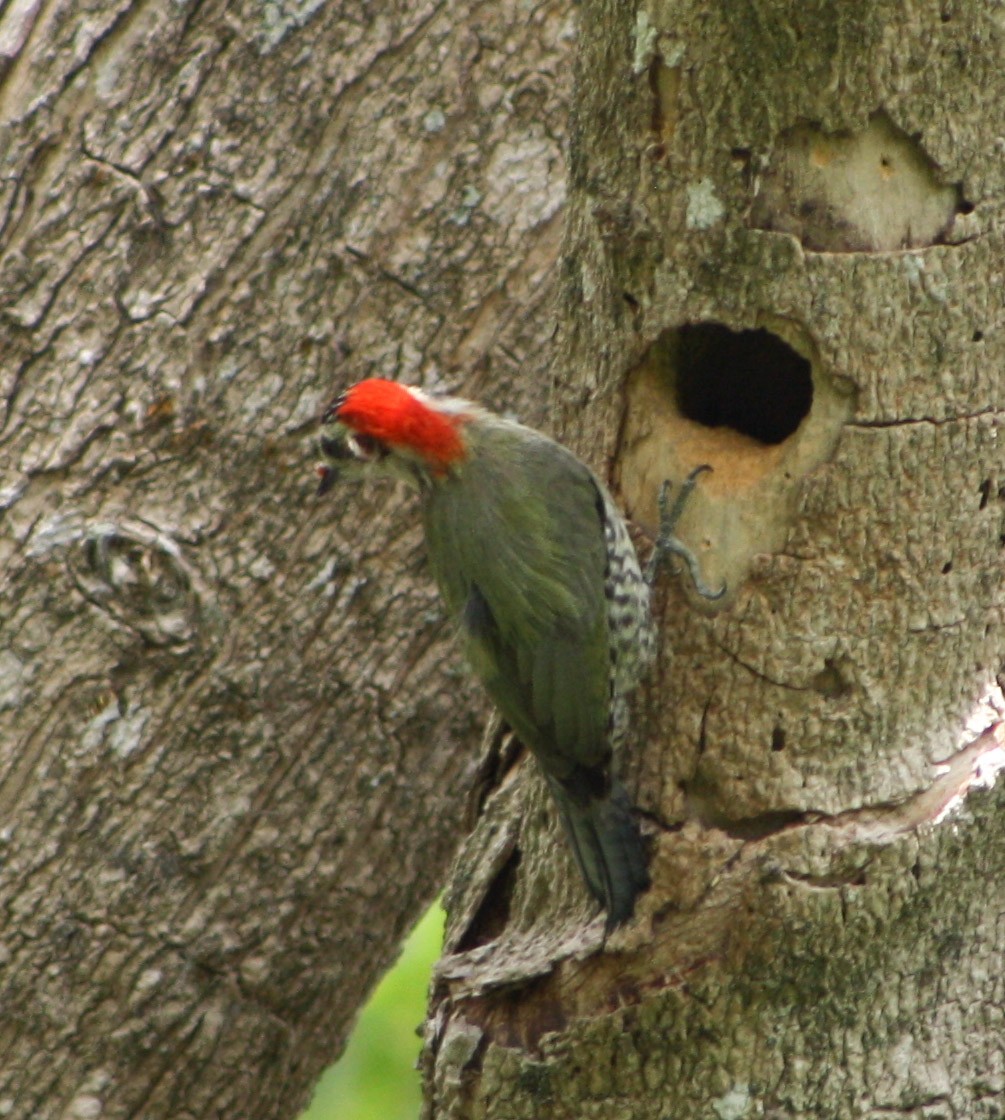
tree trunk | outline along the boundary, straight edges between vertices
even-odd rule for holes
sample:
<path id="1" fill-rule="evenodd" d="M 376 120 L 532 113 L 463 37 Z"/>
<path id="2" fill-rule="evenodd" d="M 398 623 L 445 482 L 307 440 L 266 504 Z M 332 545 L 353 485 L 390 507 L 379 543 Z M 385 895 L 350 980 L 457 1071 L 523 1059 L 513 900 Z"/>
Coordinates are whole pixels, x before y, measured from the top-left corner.
<path id="1" fill-rule="evenodd" d="M 487 1118 L 999 1117 L 1005 1108 L 1002 952 L 1005 948 L 1005 815 L 992 777 L 1005 758 L 1002 714 L 1005 529 L 1005 301 L 1001 300 L 1005 190 L 1005 32 L 984 4 L 666 4 L 652 8 L 589 0 L 581 8 L 560 313 L 563 330 L 556 427 L 614 480 L 632 517 L 652 530 L 659 484 L 710 463 L 680 527 L 712 585 L 724 579 L 729 594 L 713 607 L 696 599 L 685 579 L 663 579 L 656 596 L 663 655 L 638 708 L 638 748 L 622 763 L 651 833 L 653 884 L 631 925 L 606 940 L 561 846 L 537 777 L 525 766 L 487 804 L 451 887 L 447 949 L 434 988 L 425 1055 L 427 1116 Z"/>
<path id="2" fill-rule="evenodd" d="M 459 839 L 486 704 L 457 664 L 422 557 L 416 511 L 393 487 L 314 500 L 314 419 L 334 391 L 370 371 L 432 386 L 442 381 L 540 421 L 552 354 L 550 305 L 565 189 L 564 132 L 570 27 L 563 5 L 398 4 L 46 3 L 11 3 L 0 16 L 0 332 L 5 407 L 0 422 L 0 628 L 0 1115 L 7 1117 L 275 1117 L 295 1115 L 408 928 L 439 889 Z"/>

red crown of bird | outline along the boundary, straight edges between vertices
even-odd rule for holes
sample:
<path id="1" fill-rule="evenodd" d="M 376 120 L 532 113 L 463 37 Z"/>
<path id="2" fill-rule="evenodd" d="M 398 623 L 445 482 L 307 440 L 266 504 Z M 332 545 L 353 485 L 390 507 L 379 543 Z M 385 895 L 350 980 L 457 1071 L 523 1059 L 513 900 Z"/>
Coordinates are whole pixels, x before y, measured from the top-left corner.
<path id="1" fill-rule="evenodd" d="M 465 446 L 459 427 L 471 417 L 462 412 L 451 414 L 439 411 L 433 402 L 408 387 L 387 379 L 368 379 L 351 387 L 325 411 L 324 422 L 335 420 L 361 435 L 368 436 L 390 446 L 411 451 L 443 470 L 465 457 Z"/>

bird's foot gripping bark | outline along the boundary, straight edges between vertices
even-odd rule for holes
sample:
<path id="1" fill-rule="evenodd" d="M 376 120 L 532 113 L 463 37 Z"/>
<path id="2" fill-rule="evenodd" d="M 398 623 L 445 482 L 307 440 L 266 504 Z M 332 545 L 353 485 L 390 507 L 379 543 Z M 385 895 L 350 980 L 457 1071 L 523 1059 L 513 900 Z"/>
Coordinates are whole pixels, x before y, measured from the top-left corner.
<path id="1" fill-rule="evenodd" d="M 708 464 L 699 466 L 692 471 L 681 486 L 675 500 L 671 503 L 673 484 L 668 480 L 664 481 L 659 494 L 660 527 L 659 534 L 645 572 L 646 582 L 651 586 L 654 582 L 663 560 L 670 555 L 679 556 L 684 560 L 696 589 L 701 596 L 708 600 L 717 600 L 725 594 L 727 588 L 724 583 L 717 591 L 709 588 L 702 578 L 696 555 L 674 534 L 675 527 L 695 486 L 699 475 L 712 469 Z"/>

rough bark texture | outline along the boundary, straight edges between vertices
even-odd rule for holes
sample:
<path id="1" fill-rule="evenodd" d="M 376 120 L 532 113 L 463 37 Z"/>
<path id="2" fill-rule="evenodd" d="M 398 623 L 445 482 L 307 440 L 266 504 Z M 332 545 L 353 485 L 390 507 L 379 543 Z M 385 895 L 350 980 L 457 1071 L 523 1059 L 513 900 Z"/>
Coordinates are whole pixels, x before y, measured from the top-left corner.
<path id="1" fill-rule="evenodd" d="M 426 1046 L 428 1116 L 490 1118 L 999 1117 L 1005 1109 L 1003 986 L 1005 843 L 1002 788 L 983 789 L 1002 762 L 1005 528 L 1005 302 L 1002 298 L 1005 214 L 1005 30 L 985 4 L 624 3 L 594 0 L 581 9 L 561 306 L 563 361 L 556 396 L 558 428 L 599 465 L 607 459 L 631 513 L 652 527 L 659 481 L 711 463 L 680 530 L 700 553 L 709 583 L 725 578 L 731 591 L 715 610 L 696 602 L 683 581 L 665 581 L 657 597 L 665 649 L 639 713 L 639 748 L 624 765 L 652 828 L 654 884 L 633 924 L 606 943 L 551 829 L 538 783 L 524 774 L 487 803 L 452 890 L 447 953 L 438 970 Z"/>
<path id="2" fill-rule="evenodd" d="M 459 839 L 485 705 L 457 664 L 422 560 L 415 510 L 395 488 L 313 499 L 313 420 L 333 391 L 370 372 L 463 390 L 540 421 L 552 350 L 551 295 L 565 192 L 564 141 L 571 29 L 563 6 L 407 3 L 257 4 L 27 0 L 0 14 L 0 564 L 0 1010 L 0 1115 L 10 1117 L 275 1117 L 295 1114 L 408 928 L 438 890 Z"/>

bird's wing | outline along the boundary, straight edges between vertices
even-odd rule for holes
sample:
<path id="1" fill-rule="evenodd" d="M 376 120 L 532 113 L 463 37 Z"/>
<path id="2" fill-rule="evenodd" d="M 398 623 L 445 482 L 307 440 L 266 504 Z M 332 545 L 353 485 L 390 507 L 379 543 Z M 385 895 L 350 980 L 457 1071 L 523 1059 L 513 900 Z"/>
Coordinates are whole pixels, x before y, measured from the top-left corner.
<path id="1" fill-rule="evenodd" d="M 562 779 L 577 766 L 600 767 L 609 759 L 610 661 L 607 611 L 604 591 L 606 564 L 602 500 L 593 474 L 564 448 L 529 430 L 501 424 L 477 445 L 457 476 L 435 483 L 426 503 L 426 532 L 431 564 L 449 610 L 460 626 L 470 661 L 505 718 L 555 777 Z"/>

